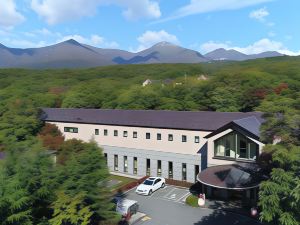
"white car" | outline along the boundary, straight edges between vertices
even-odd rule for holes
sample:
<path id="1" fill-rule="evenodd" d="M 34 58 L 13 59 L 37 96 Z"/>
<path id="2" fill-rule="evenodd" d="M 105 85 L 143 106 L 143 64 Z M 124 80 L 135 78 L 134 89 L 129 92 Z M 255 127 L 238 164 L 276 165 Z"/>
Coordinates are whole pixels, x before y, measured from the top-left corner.
<path id="1" fill-rule="evenodd" d="M 137 194 L 146 195 L 150 195 L 155 191 L 161 188 L 165 187 L 165 179 L 160 177 L 150 177 L 147 179 L 141 184 L 136 188 L 136 192 Z"/>

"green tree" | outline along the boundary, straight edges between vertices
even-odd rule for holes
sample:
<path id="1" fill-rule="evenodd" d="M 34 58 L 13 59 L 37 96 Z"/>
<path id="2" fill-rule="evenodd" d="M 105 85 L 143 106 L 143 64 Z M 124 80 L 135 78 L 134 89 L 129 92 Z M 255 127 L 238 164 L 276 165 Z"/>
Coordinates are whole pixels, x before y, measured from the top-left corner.
<path id="1" fill-rule="evenodd" d="M 43 217 L 49 218 L 51 214 L 50 205 L 54 198 L 55 198 L 54 191 L 56 187 L 55 177 L 53 169 L 53 164 L 44 151 L 35 150 L 32 150 L 25 152 L 12 151 L 5 160 L 0 173 L 1 178 L 0 183 L 1 188 L 0 192 L 1 196 L 0 199 L 1 221 L 5 221 L 5 224 L 38 224 Z"/>
<path id="2" fill-rule="evenodd" d="M 289 92 L 285 93 L 280 90 L 280 95 L 270 95 L 264 100 L 259 108 L 267 113 L 265 115 L 266 122 L 262 125 L 262 136 L 264 141 L 268 143 L 272 143 L 274 137 L 282 141 L 275 145 L 268 145 L 264 147 L 263 151 L 271 156 L 270 165 L 271 171 L 269 179 L 261 184 L 259 195 L 259 205 L 262 210 L 260 220 L 275 224 L 284 225 L 298 225 L 300 220 L 300 185 L 300 149 L 299 145 L 300 141 L 300 117 L 299 98 L 293 98 L 299 94 L 292 94 L 291 96 Z"/>
<path id="3" fill-rule="evenodd" d="M 116 217 L 113 211 L 113 205 L 110 201 L 110 194 L 105 185 L 105 181 L 108 176 L 108 172 L 105 160 L 101 150 L 96 143 L 84 143 L 80 141 L 67 141 L 68 145 L 63 145 L 62 148 L 66 147 L 70 154 L 66 158 L 65 165 L 61 166 L 60 170 L 59 181 L 62 184 L 61 189 L 68 195 L 73 197 L 80 194 L 85 193 L 83 206 L 88 207 L 93 212 L 92 219 L 92 224 L 95 224 L 102 220 L 105 220 Z M 62 151 L 66 151 L 63 148 Z"/>
<path id="4" fill-rule="evenodd" d="M 290 150 L 281 145 L 266 146 L 265 151 L 272 153 L 272 160 L 273 168 L 270 179 L 268 181 L 262 182 L 259 195 L 259 205 L 262 209 L 261 216 L 261 220 L 268 222 L 273 222 L 274 224 L 287 225 L 298 225 L 300 220 L 300 207 L 299 209 L 300 201 L 300 147 L 293 146 Z"/>
<path id="5" fill-rule="evenodd" d="M 54 202 L 53 207 L 54 211 L 53 216 L 53 218 L 49 220 L 50 224 L 53 225 L 87 225 L 91 224 L 91 218 L 93 214 L 93 212 L 91 211 L 89 206 L 85 206 L 84 203 L 85 199 L 85 195 L 84 193 L 80 193 L 72 197 L 68 195 L 61 191 L 57 193 L 57 200 Z"/>

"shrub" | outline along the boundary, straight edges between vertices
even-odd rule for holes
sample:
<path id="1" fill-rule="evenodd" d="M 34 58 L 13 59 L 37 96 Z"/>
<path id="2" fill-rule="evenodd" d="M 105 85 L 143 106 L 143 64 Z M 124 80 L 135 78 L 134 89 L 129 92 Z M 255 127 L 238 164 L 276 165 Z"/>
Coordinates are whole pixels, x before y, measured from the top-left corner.
<path id="1" fill-rule="evenodd" d="M 194 207 L 199 207 L 198 202 L 198 197 L 194 195 L 189 195 L 186 199 L 186 204 L 191 206 Z"/>

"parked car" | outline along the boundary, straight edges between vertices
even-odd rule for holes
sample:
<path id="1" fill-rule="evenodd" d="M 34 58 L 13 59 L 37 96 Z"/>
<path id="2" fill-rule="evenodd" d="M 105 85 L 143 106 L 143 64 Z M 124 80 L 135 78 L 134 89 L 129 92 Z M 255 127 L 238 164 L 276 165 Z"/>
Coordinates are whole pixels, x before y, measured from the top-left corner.
<path id="1" fill-rule="evenodd" d="M 122 217 L 126 218 L 128 220 L 130 219 L 131 215 L 135 214 L 139 211 L 138 210 L 139 205 L 138 207 L 137 201 L 128 199 L 121 199 L 117 202 L 116 211 L 117 212 L 122 215 Z"/>
<path id="2" fill-rule="evenodd" d="M 141 184 L 136 188 L 136 192 L 137 194 L 146 195 L 150 195 L 155 191 L 161 188 L 165 187 L 165 179 L 160 177 L 150 177 L 147 179 Z"/>

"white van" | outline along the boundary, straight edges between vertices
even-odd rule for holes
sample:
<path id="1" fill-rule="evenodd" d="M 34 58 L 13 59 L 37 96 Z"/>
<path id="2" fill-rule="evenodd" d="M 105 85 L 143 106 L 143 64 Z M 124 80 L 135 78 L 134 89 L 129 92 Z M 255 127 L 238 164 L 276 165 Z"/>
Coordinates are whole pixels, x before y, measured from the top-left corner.
<path id="1" fill-rule="evenodd" d="M 138 206 L 137 201 L 126 199 L 120 199 L 117 203 L 116 210 L 118 213 L 125 217 L 127 217 L 137 213 L 138 211 Z"/>

